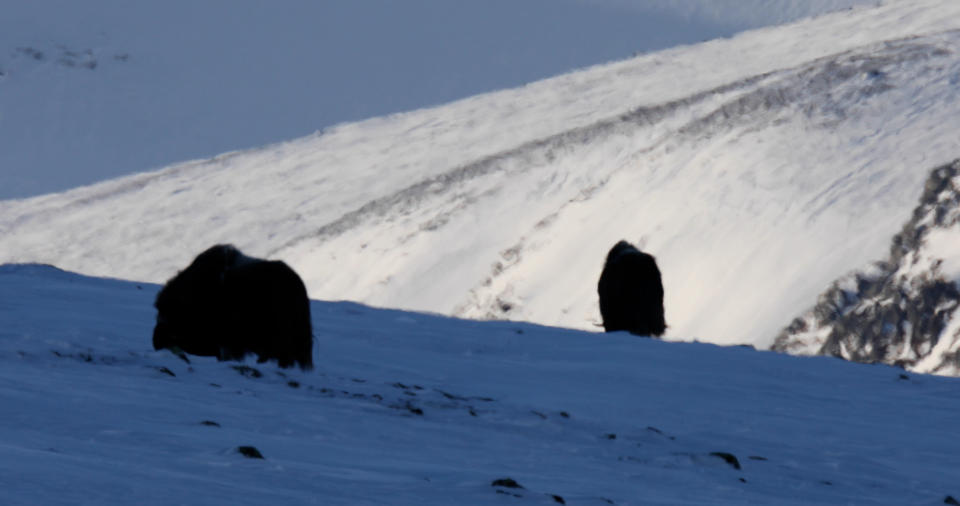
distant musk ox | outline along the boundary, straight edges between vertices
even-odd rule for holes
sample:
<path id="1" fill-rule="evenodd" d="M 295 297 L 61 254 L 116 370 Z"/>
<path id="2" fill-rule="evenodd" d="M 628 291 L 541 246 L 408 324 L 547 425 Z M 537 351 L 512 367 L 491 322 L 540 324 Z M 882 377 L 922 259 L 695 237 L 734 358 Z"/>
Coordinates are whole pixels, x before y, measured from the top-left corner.
<path id="1" fill-rule="evenodd" d="M 660 273 L 653 256 L 642 252 L 627 242 L 621 240 L 609 251 L 598 285 L 600 308 L 604 327 L 607 332 L 625 330 L 637 335 L 650 336 L 661 336 L 666 328 L 664 317 L 663 298 L 664 293 Z"/>
<path id="2" fill-rule="evenodd" d="M 153 335 L 154 349 L 177 347 L 189 354 L 217 357 L 221 360 L 241 360 L 249 353 L 258 355 L 259 362 L 275 359 L 281 367 L 292 367 L 295 363 L 304 369 L 312 368 L 312 332 L 309 303 L 306 290 L 299 276 L 283 262 L 262 260 L 245 256 L 232 245 L 216 245 L 203 252 L 184 270 L 168 281 L 156 297 L 157 321 Z"/>

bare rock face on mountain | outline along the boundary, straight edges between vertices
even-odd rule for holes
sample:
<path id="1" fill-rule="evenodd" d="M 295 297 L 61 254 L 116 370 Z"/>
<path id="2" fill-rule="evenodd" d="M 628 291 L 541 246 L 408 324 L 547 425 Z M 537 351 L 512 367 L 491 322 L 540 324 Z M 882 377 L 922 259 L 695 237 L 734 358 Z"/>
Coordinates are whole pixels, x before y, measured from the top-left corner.
<path id="1" fill-rule="evenodd" d="M 960 159 L 950 164 L 934 169 L 926 184 L 918 206 L 910 219 L 893 239 L 888 259 L 876 263 L 864 271 L 850 273 L 836 282 L 822 294 L 814 307 L 791 323 L 777 338 L 772 349 L 793 354 L 834 356 L 858 362 L 894 364 L 914 371 L 951 375 L 960 375 L 960 238 Z"/>

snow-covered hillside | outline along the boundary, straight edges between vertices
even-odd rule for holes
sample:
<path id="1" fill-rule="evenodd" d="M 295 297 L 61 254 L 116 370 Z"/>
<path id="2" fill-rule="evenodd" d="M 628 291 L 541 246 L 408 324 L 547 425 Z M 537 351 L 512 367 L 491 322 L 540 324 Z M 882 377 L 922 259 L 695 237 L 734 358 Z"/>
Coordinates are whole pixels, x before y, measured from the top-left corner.
<path id="1" fill-rule="evenodd" d="M 663 51 L 429 109 L 343 125 L 309 137 L 27 200 L 0 202 L 0 262 L 43 262 L 91 274 L 163 282 L 213 242 L 233 242 L 249 254 L 285 259 L 303 276 L 314 299 L 343 299 L 478 318 L 495 317 L 590 329 L 598 322 L 595 288 L 605 251 L 620 238 L 635 241 L 657 257 L 663 274 L 668 337 L 768 346 L 778 331 L 836 277 L 877 257 L 915 203 L 929 167 L 956 158 L 960 150 L 960 2 L 922 0 L 844 12 L 692 46 Z"/>
<path id="2" fill-rule="evenodd" d="M 341 303 L 313 302 L 316 371 L 278 370 L 274 364 L 237 364 L 190 356 L 190 364 L 168 352 L 153 352 L 150 343 L 156 285 L 83 277 L 43 265 L 0 265 L 0 439 L 0 485 L 4 505 L 199 504 L 447 505 L 452 504 L 542 505 L 909 504 L 934 506 L 959 497 L 960 441 L 954 435 L 959 402 L 956 379 L 903 374 L 903 370 L 702 344 L 676 343 L 507 322 L 476 322 Z M 524 488 L 492 485 L 509 478 Z"/>
<path id="3" fill-rule="evenodd" d="M 852 5 L 872 4 L 875 0 L 763 0 L 724 2 L 713 0 L 462 0 L 348 1 L 175 0 L 132 2 L 121 0 L 34 0 L 4 3 L 0 19 L 0 199 L 38 195 L 187 160 L 294 138 L 337 124 L 430 106 L 488 91 L 512 87 L 582 67 L 686 43 L 693 43 Z"/>
<path id="4" fill-rule="evenodd" d="M 960 160 L 934 169 L 925 185 L 919 204 L 900 232 L 892 240 L 889 257 L 865 270 L 852 272 L 834 283 L 819 297 L 817 305 L 798 318 L 778 336 L 772 349 L 803 355 L 824 354 L 862 362 L 896 364 L 917 372 L 960 375 L 960 236 Z"/>

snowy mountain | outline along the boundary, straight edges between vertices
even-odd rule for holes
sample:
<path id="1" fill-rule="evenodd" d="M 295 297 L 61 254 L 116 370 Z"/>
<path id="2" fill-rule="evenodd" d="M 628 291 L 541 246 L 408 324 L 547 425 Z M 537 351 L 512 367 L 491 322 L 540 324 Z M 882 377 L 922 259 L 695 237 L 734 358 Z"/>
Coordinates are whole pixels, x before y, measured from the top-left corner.
<path id="1" fill-rule="evenodd" d="M 876 3 L 872 0 L 525 0 L 521 1 L 371 0 L 336 2 L 233 0 L 175 0 L 132 2 L 113 0 L 33 0 L 5 3 L 0 22 L 0 199 L 28 197 L 225 152 L 299 137 L 338 124 L 435 105 L 489 91 L 514 87 L 593 64 L 626 58 L 633 54 L 732 35 L 743 30 L 789 21 L 835 9 Z"/>
<path id="2" fill-rule="evenodd" d="M 881 362 L 903 366 L 913 371 L 960 375 L 960 290 L 960 271 L 957 256 L 960 244 L 960 161 L 933 170 L 925 186 L 919 204 L 902 230 L 893 238 L 889 258 L 872 266 L 867 270 L 850 273 L 834 283 L 819 298 L 816 306 L 794 321 L 774 342 L 774 350 L 806 355 L 823 354 L 861 362 Z"/>
<path id="3" fill-rule="evenodd" d="M 0 486 L 4 505 L 142 504 L 509 505 L 892 504 L 943 505 L 960 498 L 956 414 L 960 408 L 956 379 L 905 374 L 899 369 L 693 343 L 677 343 L 508 322 L 480 322 L 374 308 L 352 303 L 313 302 L 316 371 L 280 370 L 273 364 L 238 364 L 152 351 L 150 341 L 156 285 L 90 278 L 39 265 L 0 265 L 0 400 L 5 409 L 0 421 Z"/>
<path id="4" fill-rule="evenodd" d="M 436 107 L 338 126 L 297 140 L 186 163 L 52 195 L 0 202 L 0 262 L 40 262 L 95 275 L 163 283 L 209 245 L 229 241 L 254 256 L 284 259 L 303 276 L 313 299 L 344 300 L 477 318 L 503 318 L 592 330 L 597 323 L 596 283 L 606 250 L 619 239 L 632 240 L 657 257 L 663 274 L 668 338 L 769 346 L 779 330 L 836 277 L 876 259 L 922 192 L 927 168 L 956 158 L 959 152 L 960 2 L 923 0 L 846 11 L 701 44 L 662 51 Z"/>

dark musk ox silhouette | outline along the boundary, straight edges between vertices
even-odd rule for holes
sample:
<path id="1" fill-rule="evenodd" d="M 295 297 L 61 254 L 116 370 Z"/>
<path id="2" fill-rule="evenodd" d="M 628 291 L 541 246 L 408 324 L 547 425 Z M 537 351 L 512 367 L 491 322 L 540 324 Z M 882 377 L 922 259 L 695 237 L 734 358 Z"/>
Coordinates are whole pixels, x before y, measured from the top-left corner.
<path id="1" fill-rule="evenodd" d="M 156 298 L 157 320 L 153 335 L 154 349 L 178 348 L 189 354 L 216 357 L 220 360 L 242 360 L 248 353 L 257 354 L 259 362 L 275 359 L 281 367 L 291 367 L 296 364 L 305 369 L 312 369 L 312 330 L 309 303 L 305 286 L 297 273 L 281 261 L 269 261 L 246 256 L 231 245 L 216 245 L 201 253 L 189 266 L 167 282 Z"/>
<path id="2" fill-rule="evenodd" d="M 598 285 L 601 313 L 604 327 L 606 332 L 626 330 L 633 334 L 645 336 L 661 336 L 666 328 L 664 317 L 663 298 L 664 293 L 660 273 L 653 256 L 642 252 L 626 241 L 619 241 L 609 252 Z"/>

